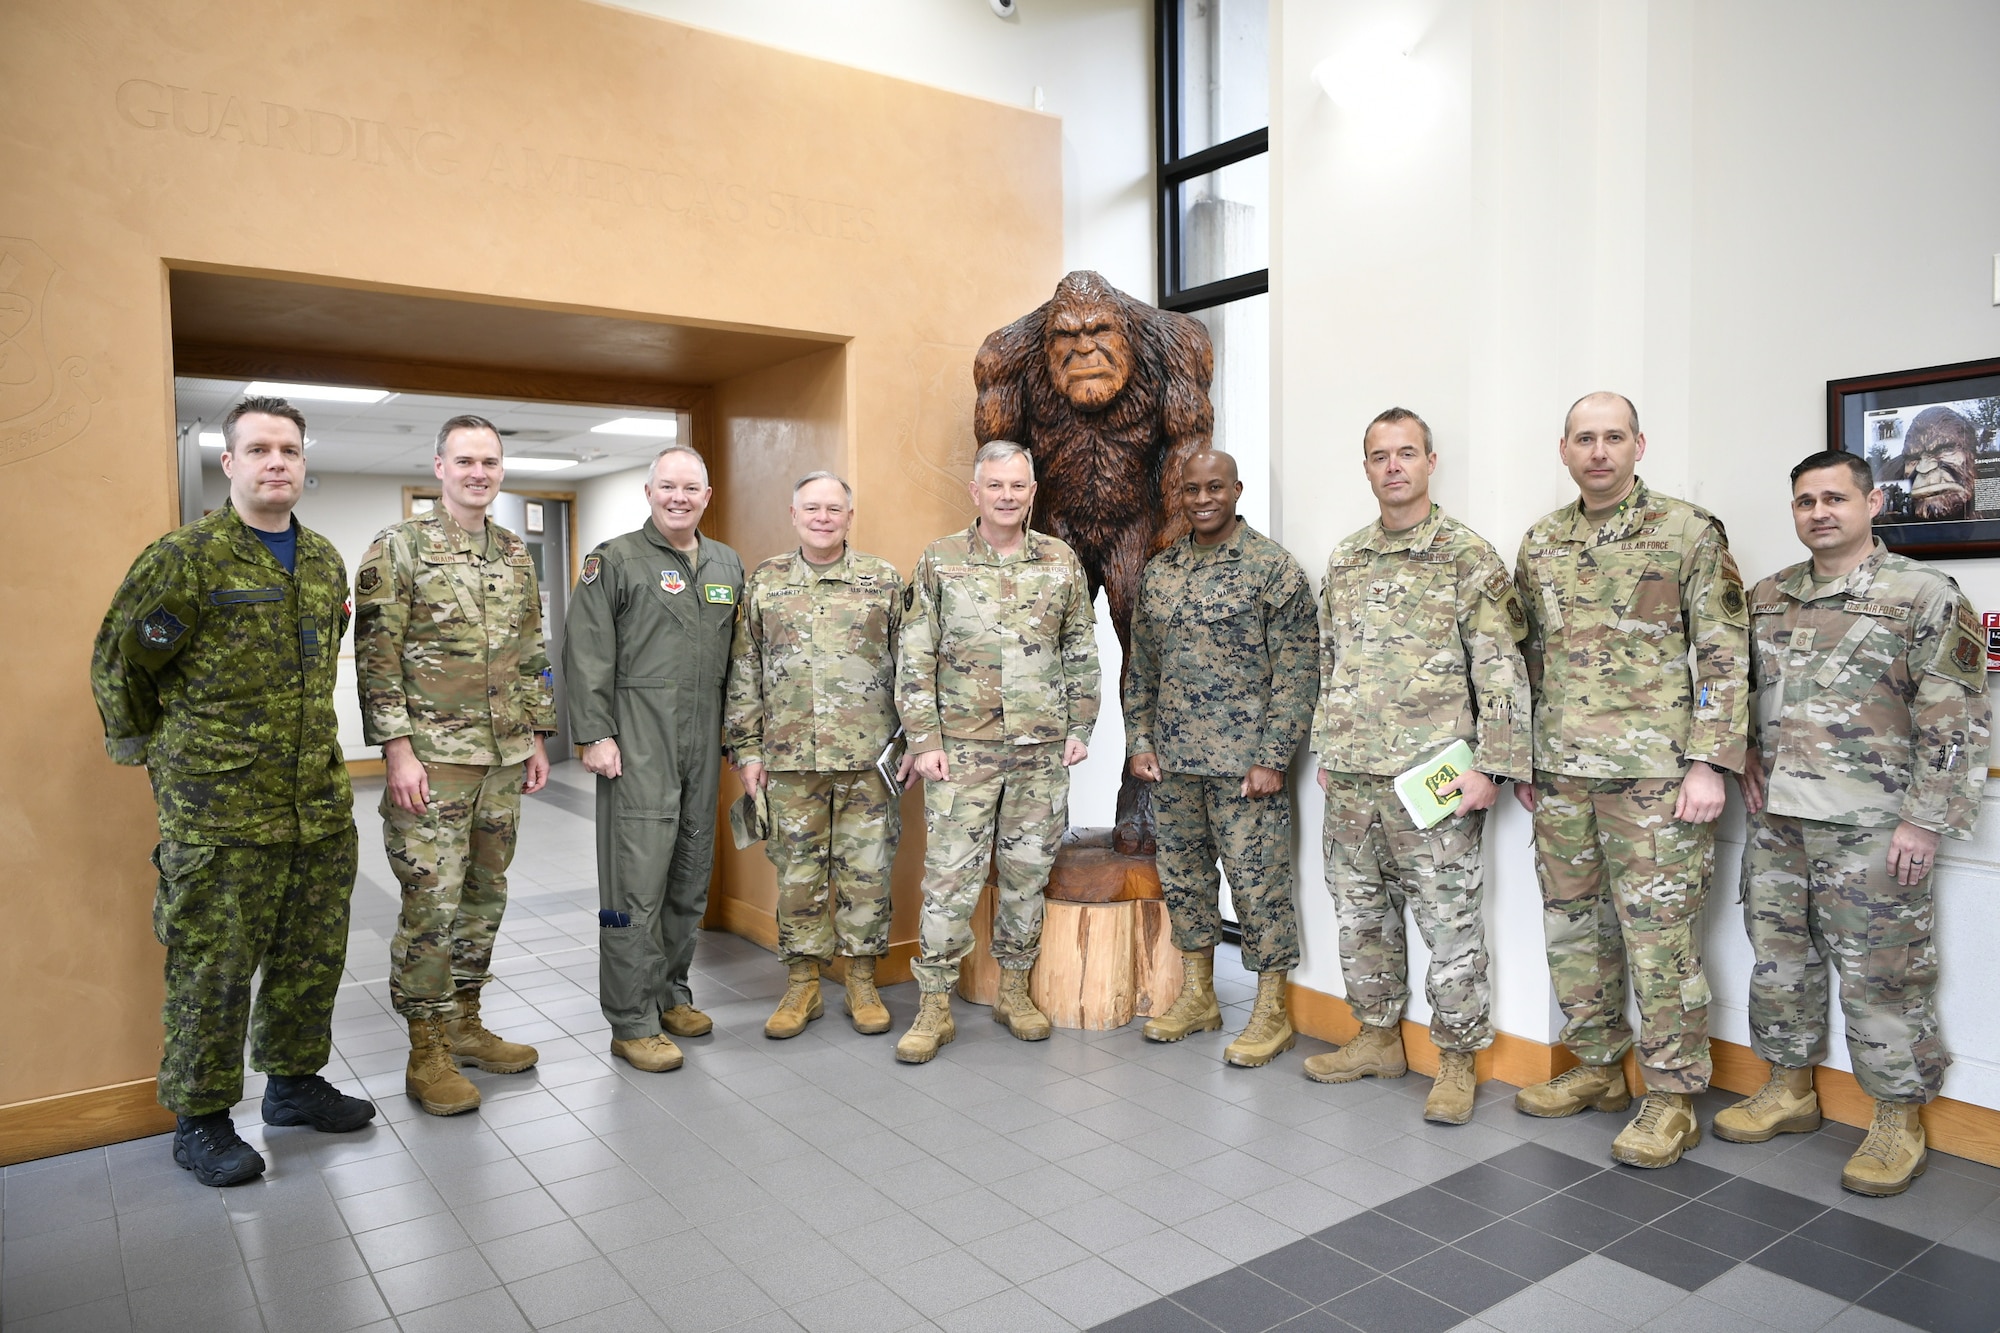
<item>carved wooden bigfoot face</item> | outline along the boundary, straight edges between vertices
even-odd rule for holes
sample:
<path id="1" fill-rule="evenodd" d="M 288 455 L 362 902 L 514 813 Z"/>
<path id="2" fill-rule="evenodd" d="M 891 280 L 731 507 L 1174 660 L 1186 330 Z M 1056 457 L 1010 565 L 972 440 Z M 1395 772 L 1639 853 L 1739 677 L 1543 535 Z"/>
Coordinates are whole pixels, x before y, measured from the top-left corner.
<path id="1" fill-rule="evenodd" d="M 1092 412 L 1105 408 L 1123 392 L 1131 374 L 1133 353 L 1122 317 L 1109 302 L 1081 301 L 1058 304 L 1049 314 L 1046 346 L 1050 375 L 1056 389 L 1079 411 Z"/>
<path id="2" fill-rule="evenodd" d="M 1968 515 L 1976 469 L 1976 436 L 1967 421 L 1949 408 L 1934 407 L 1919 413 L 1909 428 L 1900 470 L 1908 479 L 1914 517 L 1925 521 L 1962 518 Z"/>

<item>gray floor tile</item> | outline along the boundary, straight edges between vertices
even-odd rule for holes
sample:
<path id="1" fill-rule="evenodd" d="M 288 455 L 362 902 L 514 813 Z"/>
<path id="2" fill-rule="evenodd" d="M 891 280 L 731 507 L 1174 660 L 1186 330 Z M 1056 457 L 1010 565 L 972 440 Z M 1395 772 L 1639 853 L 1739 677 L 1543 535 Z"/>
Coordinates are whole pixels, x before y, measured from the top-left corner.
<path id="1" fill-rule="evenodd" d="M 638 1295 L 606 1258 L 595 1257 L 508 1283 L 506 1289 L 534 1326 L 541 1327 L 632 1299 Z"/>
<path id="2" fill-rule="evenodd" d="M 1235 1266 L 1232 1261 L 1176 1231 L 1161 1231 L 1106 1251 L 1103 1258 L 1158 1293 L 1165 1294 Z"/>
<path id="3" fill-rule="evenodd" d="M 709 1333 L 713 1330 L 733 1326 L 757 1316 L 778 1311 L 775 1301 L 744 1274 L 731 1266 L 646 1295 L 646 1302 L 675 1333 Z"/>
<path id="4" fill-rule="evenodd" d="M 1711 1281 L 1697 1293 L 1705 1300 L 1735 1310 L 1761 1323 L 1788 1333 L 1801 1333 L 1820 1328 L 1841 1311 L 1848 1302 L 1771 1272 L 1744 1264 Z"/>
<path id="5" fill-rule="evenodd" d="M 401 1315 L 397 1322 L 403 1333 L 509 1333 L 524 1333 L 533 1327 L 503 1288 L 490 1288 Z"/>
<path id="6" fill-rule="evenodd" d="M 819 1333 L 892 1333 L 928 1322 L 922 1314 L 878 1280 L 867 1278 L 850 1286 L 816 1298 L 790 1311 L 790 1316 L 806 1328 Z"/>
<path id="7" fill-rule="evenodd" d="M 600 1257 L 598 1246 L 573 1222 L 566 1220 L 483 1243 L 479 1249 L 502 1282 L 510 1283 L 572 1264 Z"/>
<path id="8" fill-rule="evenodd" d="M 477 1249 L 466 1248 L 375 1273 L 375 1280 L 392 1314 L 400 1315 L 496 1286 L 499 1280 Z"/>
<path id="9" fill-rule="evenodd" d="M 357 1234 L 354 1239 L 363 1259 L 373 1271 L 380 1272 L 472 1246 L 473 1242 L 457 1219 L 449 1213 L 439 1213 Z"/>
<path id="10" fill-rule="evenodd" d="M 1020 1289 L 1011 1289 L 960 1308 L 935 1322 L 949 1333 L 1065 1333 L 1076 1326 Z"/>

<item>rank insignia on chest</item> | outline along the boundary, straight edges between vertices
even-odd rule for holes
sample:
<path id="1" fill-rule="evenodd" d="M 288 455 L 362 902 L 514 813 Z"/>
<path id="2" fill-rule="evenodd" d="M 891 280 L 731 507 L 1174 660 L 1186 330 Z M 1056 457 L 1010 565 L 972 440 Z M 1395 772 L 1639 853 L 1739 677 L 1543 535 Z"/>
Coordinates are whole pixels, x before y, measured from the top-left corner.
<path id="1" fill-rule="evenodd" d="M 593 584 L 599 576 L 601 571 L 601 557 L 594 553 L 585 558 L 581 569 L 580 580 L 585 585 Z"/>
<path id="2" fill-rule="evenodd" d="M 149 648 L 162 649 L 172 646 L 187 630 L 186 624 L 164 607 L 155 609 L 143 619 L 138 629 L 138 639 Z"/>
<path id="3" fill-rule="evenodd" d="M 707 604 L 735 605 L 735 588 L 727 584 L 703 584 L 704 600 Z"/>
<path id="4" fill-rule="evenodd" d="M 686 580 L 678 570 L 662 570 L 660 582 L 662 589 L 669 594 L 679 594 L 688 586 Z"/>

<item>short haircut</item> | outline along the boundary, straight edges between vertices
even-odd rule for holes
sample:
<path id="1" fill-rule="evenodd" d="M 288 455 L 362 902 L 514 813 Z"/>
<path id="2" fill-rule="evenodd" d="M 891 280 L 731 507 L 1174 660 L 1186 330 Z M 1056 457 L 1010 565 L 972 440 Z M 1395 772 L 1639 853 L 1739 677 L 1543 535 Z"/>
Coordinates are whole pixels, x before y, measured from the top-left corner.
<path id="1" fill-rule="evenodd" d="M 247 397 L 235 405 L 223 419 L 222 426 L 226 451 L 233 453 L 235 444 L 235 427 L 241 418 L 250 414 L 265 414 L 290 420 L 297 426 L 303 447 L 307 428 L 304 414 L 282 397 Z"/>
<path id="2" fill-rule="evenodd" d="M 1631 434 L 1635 436 L 1642 434 L 1635 405 L 1624 395 L 1608 391 L 1594 391 L 1584 395 L 1574 402 L 1566 413 L 1564 421 L 1564 439 L 1570 435 L 1570 422 L 1576 407 L 1591 399 L 1598 398 L 1615 399 L 1624 404 L 1628 413 Z"/>
<path id="3" fill-rule="evenodd" d="M 1421 431 L 1426 456 L 1434 452 L 1432 431 L 1426 422 L 1414 412 L 1396 405 L 1378 414 L 1364 430 L 1363 442 L 1365 451 L 1368 434 L 1378 425 L 1414 422 Z"/>
<path id="4" fill-rule="evenodd" d="M 997 462 L 1016 457 L 1024 457 L 1028 460 L 1031 481 L 1034 479 L 1034 463 L 1031 451 L 1021 444 L 1006 440 L 993 440 L 982 445 L 976 453 L 973 477 L 975 484 L 979 482 L 983 466 L 990 462 Z"/>
<path id="5" fill-rule="evenodd" d="M 702 484 L 705 488 L 711 484 L 706 462 L 698 450 L 688 443 L 676 442 L 665 446 L 656 455 L 649 469 L 649 485 L 656 474 L 658 463 L 671 455 L 683 454 L 692 458 L 700 469 Z"/>
<path id="6" fill-rule="evenodd" d="M 815 470 L 800 477 L 795 483 L 792 494 L 795 502 L 798 494 L 804 487 L 816 481 L 829 480 L 839 483 L 846 495 L 847 503 L 851 506 L 853 502 L 853 489 L 847 481 L 834 472 L 827 470 Z"/>
<path id="7" fill-rule="evenodd" d="M 449 436 L 457 430 L 489 430 L 501 445 L 504 453 L 504 441 L 499 430 L 490 420 L 474 414 L 461 414 L 448 419 L 439 429 L 435 438 L 434 456 L 441 457 Z"/>
<path id="8" fill-rule="evenodd" d="M 1863 456 L 1851 452 L 1835 450 L 1824 450 L 1810 454 L 1791 469 L 1790 480 L 1794 489 L 1802 476 L 1810 472 L 1837 467 L 1847 467 L 1864 498 L 1878 487 L 1871 467 Z"/>

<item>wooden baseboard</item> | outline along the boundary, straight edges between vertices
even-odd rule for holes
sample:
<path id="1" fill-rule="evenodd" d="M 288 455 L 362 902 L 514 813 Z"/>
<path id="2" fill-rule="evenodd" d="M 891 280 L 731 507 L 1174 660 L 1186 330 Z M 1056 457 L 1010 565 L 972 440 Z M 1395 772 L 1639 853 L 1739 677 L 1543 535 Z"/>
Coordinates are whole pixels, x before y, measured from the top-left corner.
<path id="1" fill-rule="evenodd" d="M 385 775 L 385 761 L 380 758 L 346 760 L 345 763 L 350 779 L 381 777 Z"/>
<path id="2" fill-rule="evenodd" d="M 156 1079 L 149 1078 L 0 1106 L 0 1166 L 117 1143 L 173 1130 L 176 1116 L 158 1103 Z"/>
<path id="3" fill-rule="evenodd" d="M 1475 1070 L 1478 1081 L 1495 1079 L 1518 1086 L 1545 1081 L 1576 1062 L 1567 1049 L 1497 1032 L 1493 1045 L 1475 1056 Z M 1294 984 L 1288 985 L 1288 1001 L 1296 1030 L 1339 1045 L 1351 1040 L 1360 1027 L 1345 999 Z M 1406 1054 L 1411 1069 L 1434 1077 L 1439 1066 L 1439 1053 L 1425 1025 L 1406 1019 L 1401 1024 Z"/>
<path id="4" fill-rule="evenodd" d="M 701 924 L 704 929 L 721 930 L 751 941 L 776 955 L 778 949 L 777 919 L 770 909 L 712 893 Z M 892 942 L 889 953 L 877 963 L 876 980 L 878 985 L 893 985 L 912 980 L 911 964 L 918 951 L 917 941 Z M 830 971 L 835 980 L 845 979 L 845 961 L 836 957 Z"/>

